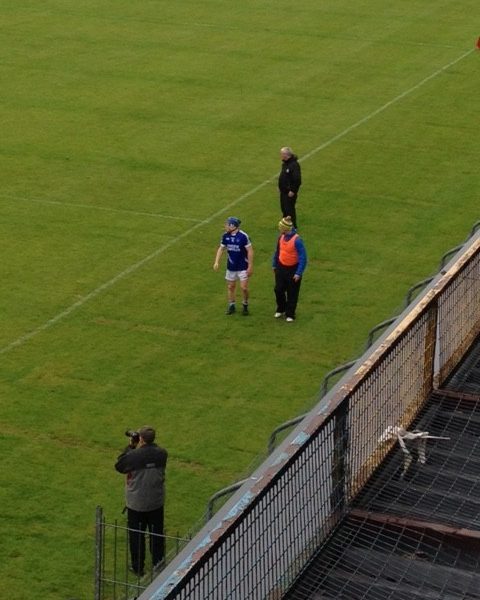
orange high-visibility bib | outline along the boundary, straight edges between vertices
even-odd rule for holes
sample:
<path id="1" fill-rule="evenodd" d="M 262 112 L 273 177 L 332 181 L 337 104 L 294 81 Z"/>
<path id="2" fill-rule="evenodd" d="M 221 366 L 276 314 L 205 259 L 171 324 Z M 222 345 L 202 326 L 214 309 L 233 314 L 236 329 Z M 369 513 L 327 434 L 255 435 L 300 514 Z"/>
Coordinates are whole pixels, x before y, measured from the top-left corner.
<path id="1" fill-rule="evenodd" d="M 279 240 L 279 261 L 282 265 L 287 266 L 293 266 L 298 264 L 298 253 L 295 247 L 295 242 L 298 236 L 299 235 L 295 234 L 288 240 L 285 240 L 285 236 L 283 234 Z"/>

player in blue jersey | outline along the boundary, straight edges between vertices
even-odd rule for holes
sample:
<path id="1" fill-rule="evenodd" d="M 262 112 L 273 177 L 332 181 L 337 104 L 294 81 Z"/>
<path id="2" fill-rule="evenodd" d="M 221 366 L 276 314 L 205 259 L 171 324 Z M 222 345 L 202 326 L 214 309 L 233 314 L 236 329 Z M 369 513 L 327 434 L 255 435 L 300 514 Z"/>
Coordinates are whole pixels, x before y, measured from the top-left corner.
<path id="1" fill-rule="evenodd" d="M 242 292 L 242 298 L 243 306 L 242 315 L 248 315 L 248 301 L 249 297 L 248 282 L 253 270 L 253 248 L 248 235 L 243 231 L 239 229 L 241 221 L 235 217 L 229 217 L 225 223 L 225 232 L 221 239 L 220 245 L 217 251 L 213 268 L 216 272 L 219 268 L 219 264 L 221 257 L 225 250 L 227 251 L 227 268 L 225 278 L 227 282 L 227 289 L 228 305 L 226 313 L 228 315 L 235 313 L 236 287 L 237 280 L 239 281 Z"/>

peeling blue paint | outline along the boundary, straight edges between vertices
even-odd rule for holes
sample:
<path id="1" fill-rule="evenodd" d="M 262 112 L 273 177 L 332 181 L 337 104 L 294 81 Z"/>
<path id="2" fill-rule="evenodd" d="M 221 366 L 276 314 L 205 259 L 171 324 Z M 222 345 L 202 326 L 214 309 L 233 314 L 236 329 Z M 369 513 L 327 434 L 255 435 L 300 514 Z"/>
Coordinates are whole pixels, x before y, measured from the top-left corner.
<path id="1" fill-rule="evenodd" d="M 208 535 L 198 544 L 197 548 L 202 548 L 206 546 L 212 542 L 211 537 L 212 536 Z"/>
<path id="2" fill-rule="evenodd" d="M 296 445 L 300 446 L 304 444 L 309 440 L 310 436 L 310 434 L 308 434 L 302 431 L 297 436 L 294 440 L 293 439 L 292 445 Z"/>
<path id="3" fill-rule="evenodd" d="M 282 463 L 289 458 L 289 455 L 286 453 L 284 452 L 280 454 L 272 464 L 272 466 L 276 466 Z"/>
<path id="4" fill-rule="evenodd" d="M 230 519 L 243 512 L 255 495 L 248 491 L 235 505 L 221 522 L 206 536 L 202 540 L 168 579 L 164 582 L 158 590 L 156 590 L 150 598 L 150 600 L 163 600 L 171 590 L 175 586 L 184 578 L 185 574 L 194 563 L 193 555 L 200 550 L 212 543 L 211 534 L 215 531 L 222 528 L 224 521 Z"/>
<path id="5" fill-rule="evenodd" d="M 230 519 L 234 517 L 243 511 L 246 506 L 250 503 L 254 496 L 251 492 L 247 492 L 232 508 L 227 515 L 224 520 Z"/>
<path id="6" fill-rule="evenodd" d="M 321 401 L 318 408 L 317 415 L 325 415 L 329 413 L 332 400 L 331 398 L 325 398 L 321 400 Z"/>
<path id="7" fill-rule="evenodd" d="M 166 597 L 173 587 L 177 585 L 183 578 L 185 574 L 186 569 L 191 566 L 193 558 L 193 552 L 182 563 L 160 588 L 154 592 L 152 596 L 150 596 L 150 600 L 162 600 Z"/>

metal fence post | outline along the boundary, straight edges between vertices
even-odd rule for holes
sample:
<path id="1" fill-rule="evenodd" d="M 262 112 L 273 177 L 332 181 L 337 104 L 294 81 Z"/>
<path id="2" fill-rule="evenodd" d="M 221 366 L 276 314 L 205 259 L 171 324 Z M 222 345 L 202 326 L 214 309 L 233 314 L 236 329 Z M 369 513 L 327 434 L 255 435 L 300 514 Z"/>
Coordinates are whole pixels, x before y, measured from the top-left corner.
<path id="1" fill-rule="evenodd" d="M 214 511 L 214 504 L 216 500 L 226 495 L 231 494 L 240 488 L 248 479 L 243 479 L 227 487 L 220 490 L 213 495 L 211 497 L 208 502 L 207 507 L 205 518 L 205 522 L 207 522 L 213 517 Z"/>
<path id="2" fill-rule="evenodd" d="M 101 600 L 101 586 L 102 572 L 103 550 L 103 508 L 97 505 L 96 510 L 95 542 L 95 575 L 94 596 L 94 600 Z"/>
<path id="3" fill-rule="evenodd" d="M 276 444 L 277 434 L 287 429 L 292 428 L 300 422 L 308 413 L 306 413 L 285 422 L 279 426 L 274 430 L 270 436 L 268 443 L 268 456 L 275 450 Z"/>
<path id="4" fill-rule="evenodd" d="M 365 350 L 368 350 L 372 346 L 374 341 L 374 337 L 376 333 L 385 329 L 397 320 L 398 315 L 386 320 L 380 323 L 370 330 L 367 341 Z"/>
<path id="5" fill-rule="evenodd" d="M 415 292 L 424 288 L 433 281 L 434 277 L 429 277 L 419 282 L 410 288 L 407 293 L 405 299 L 405 307 L 408 307 L 412 301 L 414 296 Z"/>
<path id="6" fill-rule="evenodd" d="M 346 467 L 348 440 L 347 416 L 348 412 L 348 402 L 344 401 L 339 407 L 336 412 L 334 424 L 334 442 L 332 472 L 332 483 L 331 506 L 333 515 L 343 514 L 347 502 L 346 493 L 347 482 L 346 477 Z"/>
<path id="7" fill-rule="evenodd" d="M 325 375 L 321 386 L 320 397 L 325 396 L 329 390 L 329 383 L 331 378 L 336 375 L 343 373 L 352 367 L 356 362 L 356 360 L 352 360 L 332 370 Z"/>

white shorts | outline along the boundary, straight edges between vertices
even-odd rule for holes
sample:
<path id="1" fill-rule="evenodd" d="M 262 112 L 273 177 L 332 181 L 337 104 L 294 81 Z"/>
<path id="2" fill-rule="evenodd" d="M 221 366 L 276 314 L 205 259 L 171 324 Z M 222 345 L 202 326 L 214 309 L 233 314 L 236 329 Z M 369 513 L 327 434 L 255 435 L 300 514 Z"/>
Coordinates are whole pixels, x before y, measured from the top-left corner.
<path id="1" fill-rule="evenodd" d="M 248 277 L 247 270 L 237 271 L 232 271 L 227 269 L 225 277 L 226 280 L 232 282 L 238 280 L 243 281 L 248 279 Z"/>

